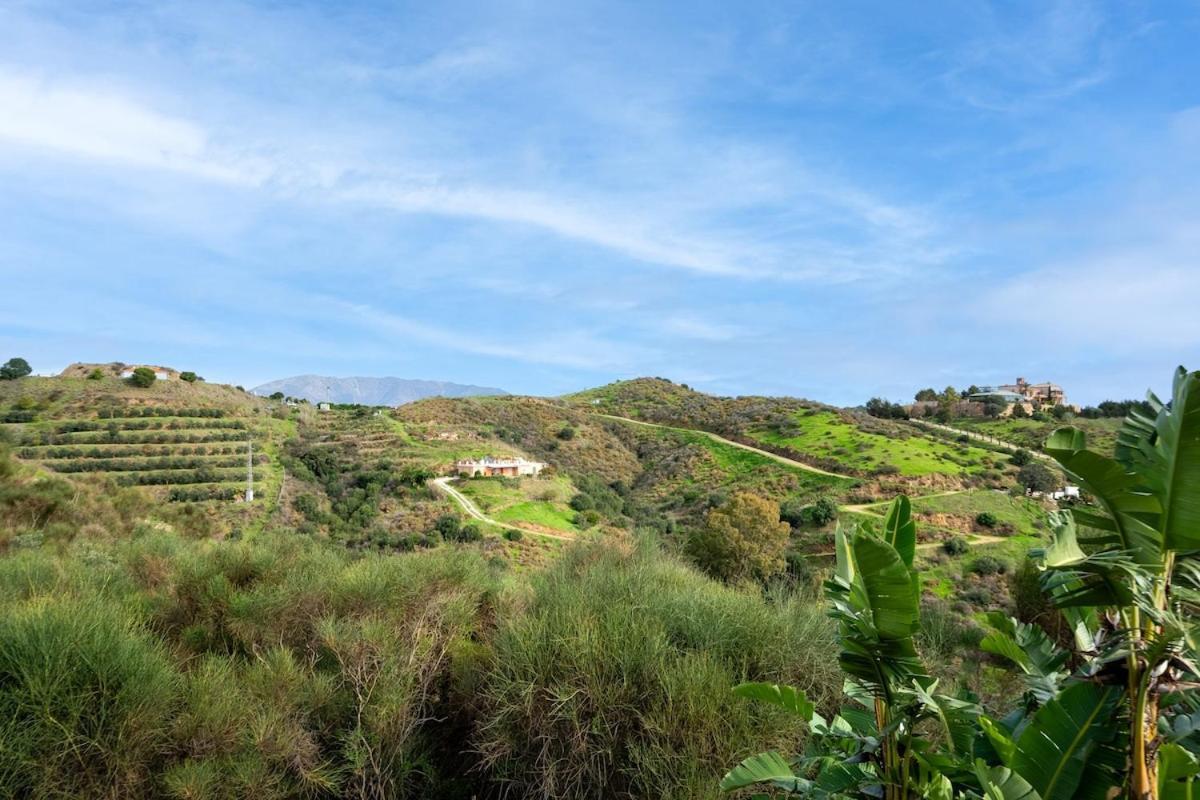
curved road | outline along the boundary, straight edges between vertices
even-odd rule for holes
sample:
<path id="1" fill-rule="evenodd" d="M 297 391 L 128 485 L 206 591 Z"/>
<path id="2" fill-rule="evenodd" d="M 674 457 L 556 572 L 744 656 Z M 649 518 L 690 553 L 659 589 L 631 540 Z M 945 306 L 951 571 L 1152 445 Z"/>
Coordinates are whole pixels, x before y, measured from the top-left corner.
<path id="1" fill-rule="evenodd" d="M 489 517 L 480 510 L 471 499 L 453 487 L 449 485 L 454 478 L 449 476 L 434 479 L 430 483 L 445 493 L 452 499 L 472 518 L 501 528 L 518 531 L 522 533 L 567 541 L 575 541 L 575 536 L 563 534 L 555 534 L 523 527 L 499 521 Z"/>
<path id="2" fill-rule="evenodd" d="M 676 427 L 613 415 L 595 412 L 597 416 L 643 426 L 687 433 L 700 434 L 720 443 L 758 454 L 780 463 L 814 473 L 846 480 L 854 480 L 853 477 L 832 472 L 758 448 L 725 438 L 717 434 L 705 430 Z"/>

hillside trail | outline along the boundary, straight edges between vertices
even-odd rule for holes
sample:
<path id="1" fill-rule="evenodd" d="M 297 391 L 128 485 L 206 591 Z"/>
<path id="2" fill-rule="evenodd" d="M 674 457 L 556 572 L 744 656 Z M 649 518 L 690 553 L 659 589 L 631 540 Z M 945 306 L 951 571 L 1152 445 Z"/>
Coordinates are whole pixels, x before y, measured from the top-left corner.
<path id="1" fill-rule="evenodd" d="M 870 503 L 847 505 L 840 506 L 841 510 L 854 513 L 858 513 L 876 516 L 884 516 L 870 510 L 877 506 L 886 506 L 891 501 L 879 501 Z M 917 496 L 909 497 L 910 501 L 914 501 L 937 498 L 965 493 L 967 489 L 957 489 Z"/>
<path id="2" fill-rule="evenodd" d="M 572 535 L 562 534 L 555 534 L 498 521 L 486 515 L 467 497 L 449 484 L 454 478 L 449 476 L 433 479 L 430 483 L 442 491 L 455 501 L 470 517 L 494 526 L 527 534 L 566 541 L 574 541 L 576 537 Z"/>
<path id="3" fill-rule="evenodd" d="M 912 424 L 934 428 L 958 435 L 964 435 L 973 439 L 997 446 L 1012 452 L 1022 449 L 1027 449 L 1013 443 L 980 433 L 926 420 L 911 419 L 907 420 Z M 1035 457 L 1053 463 L 1054 459 L 1042 452 L 1035 450 L 1028 450 Z"/>
<path id="4" fill-rule="evenodd" d="M 972 534 L 967 539 L 967 544 L 971 546 L 996 544 L 1002 542 L 1007 541 L 1008 537 L 992 535 L 978 535 Z M 943 545 L 943 541 L 932 541 L 934 542 L 918 543 L 914 548 L 919 551 L 936 549 Z M 809 557 L 833 557 L 837 554 L 833 551 L 828 551 L 816 553 L 808 554 Z"/>
<path id="5" fill-rule="evenodd" d="M 598 416 L 643 426 L 687 433 L 699 434 L 707 437 L 714 441 L 761 455 L 777 462 L 813 473 L 846 480 L 853 480 L 853 476 L 844 475 L 824 470 L 808 464 L 726 438 L 717 434 L 701 429 L 683 428 L 648 422 L 620 416 L 594 412 Z"/>

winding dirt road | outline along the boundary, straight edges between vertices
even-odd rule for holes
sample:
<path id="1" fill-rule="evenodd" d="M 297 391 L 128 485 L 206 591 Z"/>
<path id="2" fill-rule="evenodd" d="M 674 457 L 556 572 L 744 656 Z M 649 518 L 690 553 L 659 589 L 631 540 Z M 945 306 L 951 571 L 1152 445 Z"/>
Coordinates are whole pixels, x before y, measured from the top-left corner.
<path id="1" fill-rule="evenodd" d="M 657 423 L 653 423 L 620 416 L 595 412 L 596 416 L 643 426 L 687 433 L 700 434 L 720 443 L 758 454 L 782 464 L 825 476 L 854 481 L 853 477 L 832 472 L 758 448 L 725 438 L 717 434 L 705 430 L 675 427 Z"/>
<path id="2" fill-rule="evenodd" d="M 447 476 L 434 479 L 430 483 L 446 494 L 458 504 L 468 516 L 485 523 L 509 530 L 514 530 L 526 534 L 567 541 L 574 541 L 576 537 L 571 535 L 549 533 L 544 531 L 527 528 L 493 519 L 480 510 L 471 499 L 450 485 L 453 477 Z"/>

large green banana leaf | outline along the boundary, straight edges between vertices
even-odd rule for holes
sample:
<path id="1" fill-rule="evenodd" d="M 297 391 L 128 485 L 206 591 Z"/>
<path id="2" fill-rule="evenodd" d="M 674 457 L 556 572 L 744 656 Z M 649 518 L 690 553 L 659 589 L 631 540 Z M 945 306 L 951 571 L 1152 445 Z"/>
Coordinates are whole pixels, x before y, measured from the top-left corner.
<path id="1" fill-rule="evenodd" d="M 980 642 L 980 649 L 1005 657 L 1018 665 L 1026 677 L 1026 683 L 1030 692 L 1039 704 L 1045 703 L 1057 694 L 1060 682 L 1068 675 L 1063 668 L 1071 654 L 1056 645 L 1040 627 L 1022 623 L 999 612 L 990 612 L 987 617 L 992 629 Z"/>
<path id="2" fill-rule="evenodd" d="M 911 569 L 915 554 L 916 536 L 916 526 L 911 517 L 911 505 L 909 500 L 904 494 L 895 498 L 891 504 L 884 525 L 884 540 L 896 550 L 905 566 Z"/>
<path id="3" fill-rule="evenodd" d="M 1041 800 L 1037 792 L 1018 774 L 1007 767 L 997 766 L 989 769 L 985 762 L 981 760 L 976 762 L 975 771 L 986 800 Z"/>
<path id="4" fill-rule="evenodd" d="M 919 587 L 896 549 L 884 540 L 868 533 L 858 532 L 847 534 L 840 530 L 836 533 L 839 562 L 837 575 L 826 583 L 826 593 L 831 605 L 830 615 L 839 621 L 840 654 L 839 661 L 845 673 L 862 682 L 876 697 L 890 697 L 895 687 L 907 686 L 912 678 L 924 679 L 926 674 L 915 649 L 913 635 L 919 627 Z"/>
<path id="5" fill-rule="evenodd" d="M 1090 784 L 1103 780 L 1103 771 L 1088 769 L 1088 762 L 1095 750 L 1115 734 L 1111 719 L 1121 698 L 1121 690 L 1115 687 L 1083 682 L 1071 685 L 1037 712 L 1017 738 L 1009 767 L 1027 781 L 1043 800 L 1069 800 L 1076 795 L 1086 769 Z"/>
<path id="6" fill-rule="evenodd" d="M 748 682 L 736 686 L 733 690 L 734 694 L 741 697 L 769 703 L 775 705 L 801 717 L 807 721 L 812 719 L 815 709 L 814 704 L 808 700 L 804 692 L 792 686 L 757 682 Z"/>
<path id="7" fill-rule="evenodd" d="M 1200 763 L 1195 755 L 1176 743 L 1168 743 L 1163 745 L 1159 751 L 1158 778 L 1160 800 L 1200 800 Z"/>
<path id="8" fill-rule="evenodd" d="M 1118 461 L 1086 449 L 1085 433 L 1072 428 L 1063 428 L 1054 432 L 1047 440 L 1045 450 L 1079 483 L 1097 500 L 1111 519 L 1111 526 L 1104 526 L 1102 519 L 1085 511 L 1079 522 L 1111 532 L 1111 541 L 1120 549 L 1130 552 L 1138 563 L 1149 565 L 1160 563 L 1163 546 L 1163 535 L 1156 527 L 1161 509 L 1158 499 L 1147 491 L 1143 478 Z"/>
<path id="9" fill-rule="evenodd" d="M 797 791 L 803 788 L 808 782 L 794 775 L 791 766 L 777 752 L 769 751 L 747 758 L 727 773 L 721 781 L 719 786 L 722 791 L 731 791 L 753 785 L 766 783 L 788 791 Z"/>
<path id="10" fill-rule="evenodd" d="M 1062 512 L 1056 512 L 1050 515 L 1051 541 L 1045 548 L 1031 550 L 1030 556 L 1050 573 L 1043 582 L 1043 588 L 1060 608 L 1129 605 L 1134 599 L 1132 587 L 1144 569 L 1140 569 L 1127 550 L 1106 550 L 1089 554 L 1079 545 L 1074 515 Z"/>
<path id="11" fill-rule="evenodd" d="M 1163 405 L 1152 393 L 1148 398 L 1157 415 L 1152 418 L 1135 412 L 1127 418 L 1118 436 L 1117 456 L 1131 466 L 1160 503 L 1162 511 L 1159 524 L 1168 550 L 1200 549 L 1200 492 L 1195 490 L 1200 483 L 1200 372 L 1189 373 L 1179 366 L 1174 378 L 1171 404 Z"/>

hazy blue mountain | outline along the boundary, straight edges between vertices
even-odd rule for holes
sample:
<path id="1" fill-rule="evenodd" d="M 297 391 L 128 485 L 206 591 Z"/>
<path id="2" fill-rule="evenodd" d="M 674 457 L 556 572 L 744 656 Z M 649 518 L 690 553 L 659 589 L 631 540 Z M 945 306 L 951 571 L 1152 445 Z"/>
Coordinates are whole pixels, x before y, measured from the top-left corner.
<path id="1" fill-rule="evenodd" d="M 268 382 L 252 389 L 255 394 L 266 396 L 281 391 L 287 396 L 306 399 L 312 402 L 352 403 L 393 406 L 432 396 L 458 397 L 508 394 L 501 389 L 440 381 L 418 380 L 389 377 L 333 377 L 313 375 L 301 375 Z"/>

